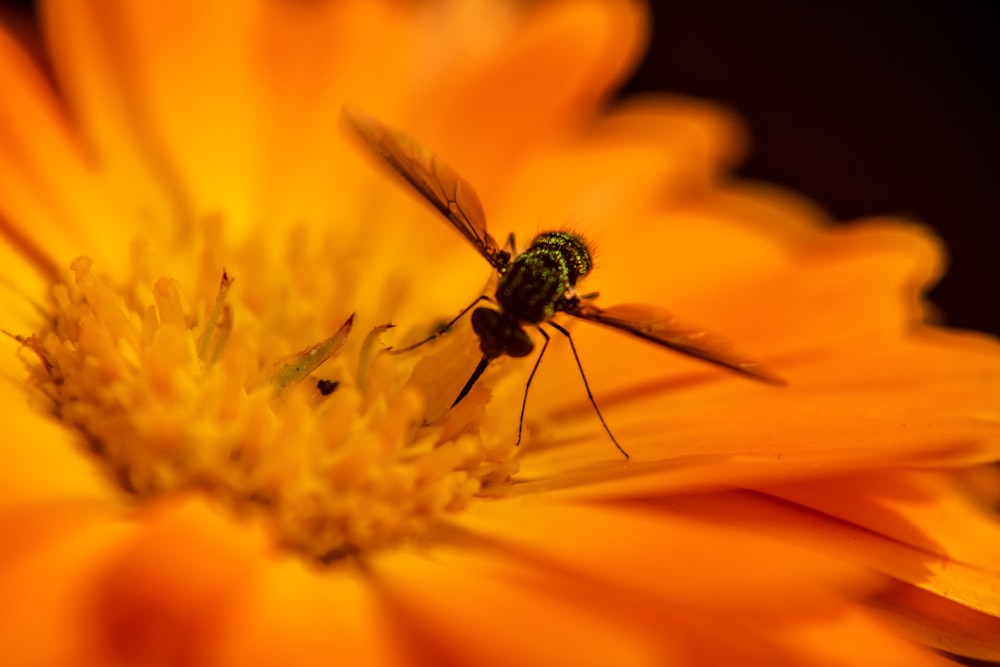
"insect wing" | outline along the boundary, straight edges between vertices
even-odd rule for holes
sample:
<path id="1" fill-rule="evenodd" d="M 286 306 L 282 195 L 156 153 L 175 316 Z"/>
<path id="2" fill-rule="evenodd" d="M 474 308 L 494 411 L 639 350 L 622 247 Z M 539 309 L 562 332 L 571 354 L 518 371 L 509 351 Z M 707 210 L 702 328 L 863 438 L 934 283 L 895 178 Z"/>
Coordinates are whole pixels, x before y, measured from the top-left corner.
<path id="1" fill-rule="evenodd" d="M 722 367 L 753 379 L 776 385 L 783 385 L 787 382 L 760 363 L 744 355 L 728 340 L 685 321 L 664 310 L 649 305 L 627 304 L 613 306 L 602 309 L 590 303 L 580 302 L 565 312 L 576 317 L 607 326 L 630 334 L 681 353 Z"/>
<path id="2" fill-rule="evenodd" d="M 461 232 L 472 243 L 494 268 L 502 270 L 510 259 L 486 230 L 486 218 L 479 197 L 471 185 L 432 153 L 408 136 L 389 127 L 380 121 L 356 109 L 345 107 L 343 111 L 344 118 L 358 137 L 400 175 Z"/>

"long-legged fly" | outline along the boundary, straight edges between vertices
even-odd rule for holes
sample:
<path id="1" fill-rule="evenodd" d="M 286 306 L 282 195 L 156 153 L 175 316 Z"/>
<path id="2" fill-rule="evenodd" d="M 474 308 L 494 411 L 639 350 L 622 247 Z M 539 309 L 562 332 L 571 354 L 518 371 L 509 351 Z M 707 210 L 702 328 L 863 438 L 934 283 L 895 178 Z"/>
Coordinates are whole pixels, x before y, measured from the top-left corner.
<path id="1" fill-rule="evenodd" d="M 483 295 L 464 308 L 453 320 L 429 337 L 398 352 L 412 349 L 437 338 L 482 300 L 495 307 L 478 306 L 472 313 L 471 324 L 480 341 L 482 358 L 453 403 L 452 408 L 464 398 L 492 361 L 504 355 L 521 358 L 530 354 L 536 346 L 524 327 L 532 324 L 545 340 L 526 383 L 519 424 L 518 443 L 521 439 L 528 390 L 551 338 L 541 325 L 546 324 L 568 338 L 589 399 L 610 439 L 626 458 L 630 458 L 609 429 L 593 397 L 570 332 L 551 318 L 558 313 L 601 324 L 754 379 L 779 386 L 786 382 L 759 363 L 741 354 L 730 342 L 650 305 L 619 305 L 601 308 L 591 302 L 596 294 L 581 295 L 576 292 L 576 283 L 590 272 L 593 263 L 587 244 L 579 235 L 564 230 L 539 233 L 524 251 L 517 254 L 511 234 L 508 250 L 501 247 L 487 231 L 485 214 L 477 193 L 469 183 L 412 138 L 355 109 L 344 108 L 344 115 L 350 128 L 378 156 L 394 170 L 464 236 L 499 274 L 494 297 Z"/>

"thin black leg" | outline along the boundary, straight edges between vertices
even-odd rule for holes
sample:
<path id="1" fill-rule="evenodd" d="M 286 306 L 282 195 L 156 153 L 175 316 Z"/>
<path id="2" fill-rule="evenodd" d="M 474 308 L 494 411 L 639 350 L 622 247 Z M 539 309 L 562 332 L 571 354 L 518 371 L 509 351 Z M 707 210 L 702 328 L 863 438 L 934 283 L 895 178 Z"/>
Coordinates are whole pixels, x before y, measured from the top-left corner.
<path id="1" fill-rule="evenodd" d="M 450 321 L 442 328 L 428 337 L 416 343 L 403 348 L 390 350 L 391 354 L 401 354 L 412 350 L 434 340 L 445 333 L 460 319 L 479 302 L 484 300 L 491 301 L 489 297 L 485 295 L 481 295 L 459 312 L 457 316 Z"/>
<path id="2" fill-rule="evenodd" d="M 569 340 L 571 348 L 589 399 L 603 426 L 608 435 L 618 450 L 624 455 L 627 460 L 631 457 L 620 445 L 610 430 L 595 401 L 587 380 L 573 340 L 567 329 L 552 321 L 547 323 L 564 335 Z M 546 335 L 546 344 L 548 338 Z"/>
<path id="3" fill-rule="evenodd" d="M 525 389 L 522 402 L 522 407 L 520 413 L 518 435 L 515 446 L 518 446 L 522 438 L 523 423 L 528 393 L 530 386 L 550 341 L 550 338 L 546 331 L 540 327 L 536 327 L 544 338 L 544 342 L 534 365 L 526 383 Z"/>

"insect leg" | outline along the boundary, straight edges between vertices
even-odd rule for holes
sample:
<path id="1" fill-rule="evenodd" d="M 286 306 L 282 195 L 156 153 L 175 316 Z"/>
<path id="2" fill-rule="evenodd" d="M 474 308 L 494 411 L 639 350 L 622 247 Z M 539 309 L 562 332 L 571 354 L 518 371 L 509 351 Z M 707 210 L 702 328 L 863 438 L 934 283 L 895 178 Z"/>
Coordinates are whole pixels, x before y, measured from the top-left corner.
<path id="1" fill-rule="evenodd" d="M 610 430 L 606 422 L 597 405 L 590 388 L 574 343 L 569 331 L 552 321 L 547 323 L 564 335 L 568 339 L 589 399 L 605 430 L 618 450 L 624 455 L 627 460 L 631 457 L 620 445 Z"/>
<path id="2" fill-rule="evenodd" d="M 522 438 L 523 422 L 528 393 L 530 386 L 550 341 L 550 338 L 546 331 L 540 327 L 536 327 L 544 338 L 544 342 L 527 381 L 523 397 L 519 421 L 518 437 L 515 446 L 518 446 Z"/>
<path id="3" fill-rule="evenodd" d="M 418 342 L 403 348 L 390 350 L 390 354 L 401 354 L 412 350 L 434 340 L 448 331 L 455 323 L 478 303 L 483 300 L 492 301 L 487 295 L 481 295 L 459 312 L 457 316 L 450 321 L 442 328 L 428 337 Z"/>

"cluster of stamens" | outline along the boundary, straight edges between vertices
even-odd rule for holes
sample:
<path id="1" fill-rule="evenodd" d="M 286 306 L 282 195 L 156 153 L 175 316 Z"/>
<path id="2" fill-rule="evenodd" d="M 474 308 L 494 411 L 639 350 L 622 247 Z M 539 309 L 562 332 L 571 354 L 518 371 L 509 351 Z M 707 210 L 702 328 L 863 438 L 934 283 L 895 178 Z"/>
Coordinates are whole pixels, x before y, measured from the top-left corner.
<path id="1" fill-rule="evenodd" d="M 83 257 L 72 264 L 73 278 L 54 288 L 47 327 L 31 335 L 17 335 L 26 348 L 33 385 L 55 417 L 78 431 L 120 487 L 136 500 L 188 491 L 206 494 L 238 515 L 264 522 L 279 545 L 320 562 L 401 543 L 430 540 L 448 517 L 482 494 L 496 495 L 517 469 L 511 435 L 484 435 L 478 427 L 490 390 L 480 386 L 459 410 L 446 409 L 454 390 L 441 381 L 462 376 L 476 351 L 468 336 L 454 336 L 404 355 L 385 354 L 386 325 L 358 331 L 358 320 L 347 311 L 337 326 L 317 342 L 298 347 L 294 329 L 279 348 L 281 316 L 270 317 L 266 298 L 238 290 L 240 277 L 217 270 L 215 292 L 169 278 L 116 284 Z"/>

